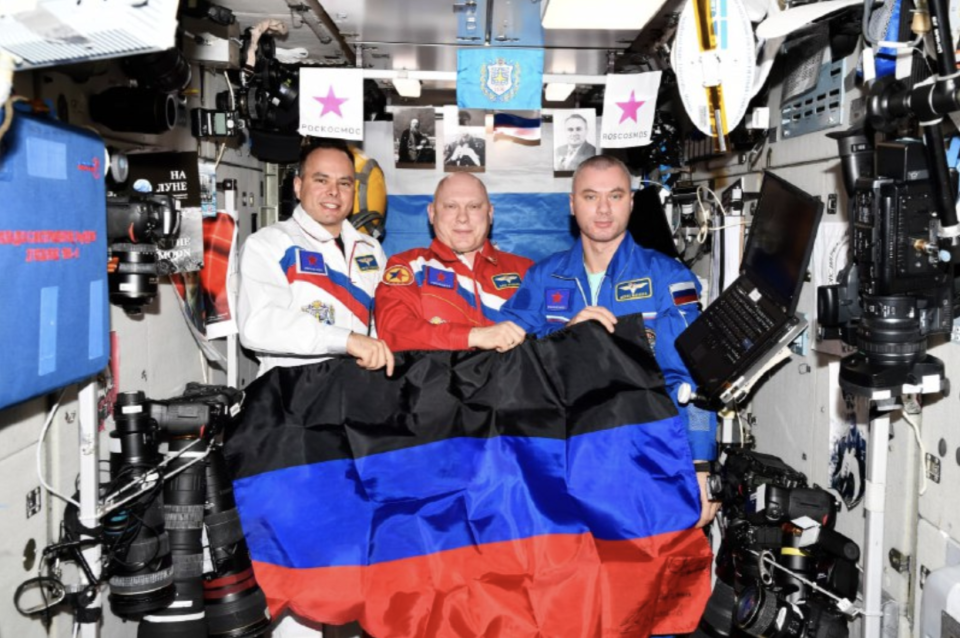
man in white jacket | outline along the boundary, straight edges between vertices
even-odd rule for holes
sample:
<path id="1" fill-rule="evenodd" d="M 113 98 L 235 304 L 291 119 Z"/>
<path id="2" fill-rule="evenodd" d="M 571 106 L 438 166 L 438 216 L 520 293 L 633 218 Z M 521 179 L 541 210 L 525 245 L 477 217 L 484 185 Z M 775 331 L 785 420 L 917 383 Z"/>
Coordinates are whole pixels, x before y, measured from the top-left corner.
<path id="1" fill-rule="evenodd" d="M 300 202 L 291 218 L 262 229 L 245 240 L 240 261 L 241 277 L 238 314 L 241 343 L 255 352 L 260 362 L 258 377 L 277 366 L 296 366 L 319 362 L 333 355 L 351 354 L 360 366 L 369 370 L 386 369 L 387 376 L 393 373 L 394 356 L 385 343 L 377 338 L 373 321 L 373 298 L 387 259 L 378 241 L 355 230 L 347 219 L 354 206 L 355 172 L 353 155 L 344 142 L 321 139 L 303 151 L 293 190 Z M 273 630 L 274 638 L 354 637 L 360 633 L 356 625 L 324 629 L 285 613 Z"/>
<path id="2" fill-rule="evenodd" d="M 351 354 L 362 368 L 372 370 L 385 368 L 388 375 L 392 374 L 394 362 L 392 353 L 383 341 L 377 339 L 373 322 L 373 298 L 387 258 L 376 239 L 359 233 L 347 220 L 353 208 L 355 171 L 352 152 L 339 140 L 319 139 L 302 153 L 299 176 L 294 179 L 294 191 L 300 203 L 291 218 L 262 229 L 248 238 L 243 247 L 240 264 L 241 277 L 238 313 L 241 343 L 256 353 L 260 362 L 259 377 L 275 366 L 297 366 L 321 361 L 333 355 Z"/>

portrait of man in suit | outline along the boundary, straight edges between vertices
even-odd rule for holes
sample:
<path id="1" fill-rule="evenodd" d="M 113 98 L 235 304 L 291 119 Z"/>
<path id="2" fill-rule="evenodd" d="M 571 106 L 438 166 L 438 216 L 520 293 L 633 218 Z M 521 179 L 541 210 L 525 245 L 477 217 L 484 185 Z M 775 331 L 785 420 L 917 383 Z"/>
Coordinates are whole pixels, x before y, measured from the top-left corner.
<path id="1" fill-rule="evenodd" d="M 597 154 L 597 148 L 590 142 L 594 139 L 595 123 L 595 118 L 587 116 L 593 113 L 581 110 L 561 114 L 559 110 L 555 116 L 554 125 L 555 153 L 554 170 L 558 172 L 572 172 L 579 166 L 582 161 Z"/>

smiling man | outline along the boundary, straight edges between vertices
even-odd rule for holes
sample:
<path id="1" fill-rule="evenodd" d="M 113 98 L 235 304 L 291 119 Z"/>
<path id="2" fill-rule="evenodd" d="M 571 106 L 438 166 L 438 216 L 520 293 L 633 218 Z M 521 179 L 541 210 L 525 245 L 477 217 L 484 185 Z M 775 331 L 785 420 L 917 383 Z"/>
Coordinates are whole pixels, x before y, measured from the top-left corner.
<path id="1" fill-rule="evenodd" d="M 299 174 L 294 181 L 294 191 L 300 201 L 291 218 L 264 228 L 249 237 L 244 244 L 240 264 L 241 278 L 238 313 L 241 343 L 256 353 L 260 363 L 258 376 L 277 366 L 295 366 L 318 362 L 332 355 L 349 354 L 363 368 L 372 370 L 386 368 L 388 375 L 392 373 L 394 357 L 384 342 L 376 338 L 372 322 L 373 296 L 387 257 L 375 239 L 356 231 L 347 219 L 353 209 L 355 170 L 352 152 L 341 141 L 320 139 L 302 153 Z"/>
<path id="2" fill-rule="evenodd" d="M 566 326 L 594 319 L 612 333 L 618 316 L 642 312 L 648 342 L 663 373 L 669 394 L 676 404 L 678 387 L 685 382 L 695 385 L 674 346 L 675 339 L 699 314 L 699 284 L 693 274 L 681 263 L 658 252 L 638 246 L 627 231 L 633 200 L 628 169 L 620 160 L 604 154 L 583 161 L 574 175 L 570 206 L 581 236 L 571 249 L 552 255 L 531 268 L 521 288 L 503 308 L 504 317 L 540 337 Z M 715 516 L 718 506 L 706 499 L 707 470 L 696 464 L 716 458 L 715 416 L 692 405 L 677 407 L 687 430 L 691 452 L 701 486 L 702 512 L 698 527 L 706 524 Z"/>
<path id="3" fill-rule="evenodd" d="M 517 325 L 502 318 L 500 308 L 520 286 L 531 260 L 496 249 L 488 239 L 493 217 L 493 210 L 485 185 L 470 173 L 457 173 L 441 179 L 427 213 L 436 237 L 429 248 L 418 248 L 395 255 L 389 260 L 376 295 L 376 321 L 380 337 L 394 350 L 461 350 L 471 348 L 503 352 L 521 344 L 526 334 Z"/>

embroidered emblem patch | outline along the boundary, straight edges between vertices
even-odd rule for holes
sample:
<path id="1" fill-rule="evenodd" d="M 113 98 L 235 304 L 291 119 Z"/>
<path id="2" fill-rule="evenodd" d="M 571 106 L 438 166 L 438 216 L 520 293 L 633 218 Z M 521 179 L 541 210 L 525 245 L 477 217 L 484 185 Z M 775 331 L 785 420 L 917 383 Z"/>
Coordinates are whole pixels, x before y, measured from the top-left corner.
<path id="1" fill-rule="evenodd" d="M 545 295 L 546 311 L 565 311 L 570 309 L 571 297 L 572 289 L 546 289 Z"/>
<path id="2" fill-rule="evenodd" d="M 326 275 L 327 273 L 323 257 L 320 253 L 302 250 L 298 251 L 298 263 L 300 272 L 314 274 Z"/>
<path id="3" fill-rule="evenodd" d="M 646 326 L 645 330 L 646 338 L 650 346 L 651 350 L 655 354 L 656 352 L 656 334 L 654 330 Z"/>
<path id="4" fill-rule="evenodd" d="M 382 279 L 383 283 L 391 285 L 410 285 L 413 281 L 413 276 L 409 268 L 403 265 L 396 265 L 387 269 L 384 274 Z"/>
<path id="5" fill-rule="evenodd" d="M 377 270 L 379 266 L 374 255 L 363 255 L 355 257 L 355 261 L 360 271 L 365 272 Z"/>
<path id="6" fill-rule="evenodd" d="M 327 325 L 335 325 L 335 308 L 331 305 L 325 304 L 319 301 L 314 301 L 309 304 L 302 307 L 302 311 L 312 315 L 321 323 Z"/>
<path id="7" fill-rule="evenodd" d="M 630 301 L 652 297 L 652 283 L 650 278 L 641 278 L 617 283 L 615 287 L 615 297 L 617 301 Z"/>
<path id="8" fill-rule="evenodd" d="M 447 289 L 454 289 L 456 285 L 456 277 L 455 273 L 431 267 L 426 267 L 426 283 L 429 285 Z"/>
<path id="9" fill-rule="evenodd" d="M 515 288 L 519 288 L 522 282 L 522 279 L 518 273 L 503 273 L 492 277 L 492 281 L 496 289 L 499 290 Z"/>

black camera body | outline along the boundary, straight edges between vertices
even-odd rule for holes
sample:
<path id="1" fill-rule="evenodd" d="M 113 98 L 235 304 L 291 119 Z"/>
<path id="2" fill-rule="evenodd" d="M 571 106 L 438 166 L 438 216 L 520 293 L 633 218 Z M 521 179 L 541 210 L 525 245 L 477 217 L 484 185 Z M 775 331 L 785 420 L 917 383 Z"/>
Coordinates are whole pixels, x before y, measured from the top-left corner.
<path id="1" fill-rule="evenodd" d="M 264 595 L 256 581 L 240 523 L 229 475 L 216 436 L 239 413 L 244 392 L 229 387 L 190 383 L 182 395 L 168 400 L 148 400 L 142 392 L 121 393 L 116 408 L 117 432 L 112 435 L 123 443 L 120 452 L 111 455 L 111 491 L 150 476 L 150 488 L 137 496 L 132 505 L 113 513 L 103 526 L 112 591 L 110 600 L 116 615 L 141 621 L 138 635 L 142 638 L 170 638 L 174 636 L 212 636 L 218 638 L 252 638 L 268 631 L 271 622 Z M 166 468 L 161 465 L 160 441 L 167 441 Z M 204 569 L 204 553 L 208 553 L 212 567 Z"/>
<path id="2" fill-rule="evenodd" d="M 816 486 L 810 486 L 805 475 L 788 466 L 779 457 L 730 446 L 722 454 L 723 461 L 718 475 L 719 493 L 726 525 L 716 562 L 717 583 L 696 636 L 722 637 L 741 636 L 788 638 L 848 638 L 847 620 L 830 598 L 806 583 L 810 582 L 838 597 L 854 600 L 859 584 L 859 546 L 833 529 L 839 503 L 831 494 Z"/>
<path id="3" fill-rule="evenodd" d="M 909 139 L 877 143 L 875 151 L 875 175 L 862 175 L 841 138 L 845 184 L 852 184 L 851 263 L 840 273 L 837 284 L 818 288 L 819 338 L 840 338 L 858 351 L 845 359 L 841 369 L 841 383 L 848 391 L 863 388 L 896 388 L 929 374 L 943 375 L 942 363 L 927 354 L 927 337 L 952 332 L 954 310 L 953 269 L 950 253 L 940 248 L 937 186 L 928 164 L 926 147 L 921 141 Z"/>
<path id="4" fill-rule="evenodd" d="M 234 114 L 237 122 L 243 122 L 251 143 L 251 151 L 259 160 L 277 163 L 294 163 L 299 155 L 300 137 L 298 133 L 299 119 L 299 68 L 281 63 L 276 58 L 276 44 L 272 35 L 265 33 L 257 40 L 253 66 L 245 65 L 240 74 L 238 85 L 233 91 L 223 91 L 216 95 L 216 113 Z M 250 48 L 253 44 L 251 30 L 244 31 L 240 58 L 246 61 Z"/>
<path id="5" fill-rule="evenodd" d="M 191 112 L 191 132 L 194 137 L 199 139 L 211 137 L 236 137 L 240 135 L 244 127 L 244 122 L 237 111 L 205 109 L 201 108 L 193 108 Z"/>
<path id="6" fill-rule="evenodd" d="M 172 274 L 174 268 L 171 263 L 158 257 L 158 248 L 167 249 L 172 248 L 180 230 L 180 213 L 171 195 L 129 193 L 130 195 L 107 197 L 108 273 L 109 298 L 111 302 L 122 307 L 127 314 L 135 315 L 142 312 L 142 306 L 149 304 L 156 295 L 159 276 Z"/>

